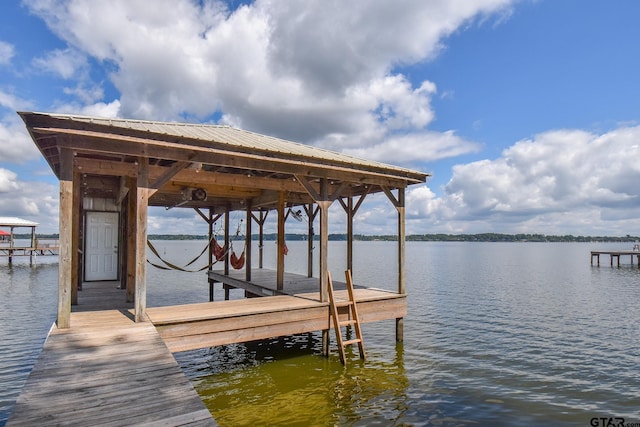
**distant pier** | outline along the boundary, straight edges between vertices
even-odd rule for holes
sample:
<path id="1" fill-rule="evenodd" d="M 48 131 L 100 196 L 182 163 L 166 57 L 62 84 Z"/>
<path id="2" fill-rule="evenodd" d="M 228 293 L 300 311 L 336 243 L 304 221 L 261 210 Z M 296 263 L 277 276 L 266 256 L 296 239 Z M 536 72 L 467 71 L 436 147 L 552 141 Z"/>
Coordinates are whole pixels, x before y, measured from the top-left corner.
<path id="1" fill-rule="evenodd" d="M 633 250 L 617 250 L 591 251 L 591 265 L 594 265 L 594 259 L 595 257 L 598 266 L 600 266 L 600 255 L 609 255 L 610 259 L 610 265 L 613 266 L 614 264 L 614 257 L 617 263 L 617 267 L 620 267 L 620 260 L 621 256 L 630 256 L 631 265 L 634 265 L 634 257 L 636 257 L 638 267 L 640 268 L 640 249 L 638 245 L 634 245 Z"/>
<path id="2" fill-rule="evenodd" d="M 25 247 L 4 245 L 0 244 L 0 257 L 8 257 L 9 264 L 11 265 L 15 256 L 29 256 L 30 260 L 30 265 L 34 265 L 38 255 L 39 256 L 53 255 L 56 256 L 59 254 L 59 243 L 58 239 L 35 239 L 35 245 L 31 246 L 23 246 Z"/>
<path id="3" fill-rule="evenodd" d="M 36 239 L 35 229 L 38 223 L 15 217 L 0 217 L 0 255 L 8 258 L 9 265 L 11 265 L 14 256 L 29 256 L 30 260 L 30 265 L 34 265 L 37 255 L 59 255 L 59 239 Z M 30 229 L 30 237 L 28 245 L 19 244 L 15 235 L 15 229 L 20 229 L 25 228 Z"/>

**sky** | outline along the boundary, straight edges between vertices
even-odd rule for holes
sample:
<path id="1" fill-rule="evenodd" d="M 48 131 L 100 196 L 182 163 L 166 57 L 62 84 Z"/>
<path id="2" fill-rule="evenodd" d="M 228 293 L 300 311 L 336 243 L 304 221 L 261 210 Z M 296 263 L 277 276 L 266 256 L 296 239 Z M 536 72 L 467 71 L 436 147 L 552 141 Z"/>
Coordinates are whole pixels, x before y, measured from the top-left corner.
<path id="1" fill-rule="evenodd" d="M 154 120 L 223 124 L 431 173 L 428 183 L 409 187 L 406 197 L 407 233 L 525 233 L 591 235 L 640 235 L 640 24 L 640 2 L 633 0 L 371 0 L 231 1 L 202 0 L 8 0 L 0 4 L 0 216 L 15 216 L 38 222 L 40 234 L 58 232 L 58 182 L 27 133 L 16 111 L 35 111 Z M 355 219 L 355 234 L 395 234 L 396 211 L 384 195 L 368 196 Z M 186 209 L 150 209 L 149 234 L 207 232 L 196 212 Z M 330 210 L 331 232 L 344 232 L 344 213 L 338 205 Z M 307 228 L 287 222 L 287 233 Z"/>

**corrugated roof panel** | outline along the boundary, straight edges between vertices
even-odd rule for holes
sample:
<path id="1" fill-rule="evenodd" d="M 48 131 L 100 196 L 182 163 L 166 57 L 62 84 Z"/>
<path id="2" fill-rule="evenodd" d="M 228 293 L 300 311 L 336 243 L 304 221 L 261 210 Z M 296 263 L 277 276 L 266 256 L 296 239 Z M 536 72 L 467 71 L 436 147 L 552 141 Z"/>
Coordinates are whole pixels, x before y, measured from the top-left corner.
<path id="1" fill-rule="evenodd" d="M 275 154 L 283 154 L 321 161 L 331 162 L 386 170 L 404 174 L 419 174 L 425 177 L 429 175 L 417 171 L 339 153 L 321 148 L 281 139 L 227 126 L 200 124 L 146 121 L 142 120 L 108 119 L 96 117 L 55 114 L 46 114 L 52 117 L 96 124 L 132 130 L 192 139 L 204 142 L 214 142 L 242 149 L 258 150 Z"/>

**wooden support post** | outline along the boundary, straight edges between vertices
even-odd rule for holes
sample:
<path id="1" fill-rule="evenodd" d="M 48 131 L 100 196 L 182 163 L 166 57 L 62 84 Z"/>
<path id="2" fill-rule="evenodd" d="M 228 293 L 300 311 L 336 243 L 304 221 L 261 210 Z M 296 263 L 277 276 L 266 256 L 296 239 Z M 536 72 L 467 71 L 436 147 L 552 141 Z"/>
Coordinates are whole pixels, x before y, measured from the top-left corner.
<path id="1" fill-rule="evenodd" d="M 347 199 L 347 248 L 347 270 L 353 273 L 353 219 L 354 215 L 353 208 L 353 197 L 349 196 Z"/>
<path id="2" fill-rule="evenodd" d="M 71 292 L 71 305 L 78 305 L 78 290 L 81 289 L 81 281 L 79 264 L 80 238 L 80 220 L 81 206 L 80 183 L 80 174 L 74 171 L 73 175 L 72 196 L 72 213 L 71 234 L 72 244 L 71 263 L 72 267 L 71 274 L 71 281 L 72 285 Z"/>
<path id="3" fill-rule="evenodd" d="M 135 274 L 135 299 L 134 303 L 135 311 L 135 322 L 143 322 L 147 320 L 146 313 L 146 251 L 147 229 L 148 199 L 150 191 L 148 187 L 149 183 L 148 171 L 148 158 L 139 158 L 137 183 L 136 212 L 135 218 L 136 224 Z"/>
<path id="4" fill-rule="evenodd" d="M 251 205 L 251 201 L 247 199 L 246 206 L 246 218 L 245 241 L 245 280 L 250 283 L 252 276 L 252 266 L 251 268 L 252 260 L 252 222 Z"/>
<path id="5" fill-rule="evenodd" d="M 313 277 L 313 260 L 314 238 L 314 225 L 315 218 L 318 212 L 318 208 L 314 209 L 314 204 L 309 202 L 308 208 L 306 205 L 305 209 L 308 220 L 308 276 L 309 278 Z"/>
<path id="6" fill-rule="evenodd" d="M 209 270 L 213 270 L 213 256 L 214 256 L 212 248 L 213 244 L 213 223 L 214 225 L 213 217 L 214 213 L 212 208 L 209 208 L 208 217 L 208 239 L 209 243 L 208 254 L 208 260 Z M 209 301 L 214 301 L 214 294 L 215 282 L 210 278 L 208 279 L 209 285 Z"/>
<path id="7" fill-rule="evenodd" d="M 230 211 L 229 207 L 225 207 L 224 226 L 224 247 L 225 251 L 224 256 L 224 274 L 229 276 L 229 260 L 230 238 Z"/>
<path id="8" fill-rule="evenodd" d="M 136 178 L 127 178 L 127 184 L 129 189 L 127 199 L 127 219 L 126 227 L 127 231 L 126 242 L 125 241 L 127 258 L 125 262 L 127 263 L 127 274 L 125 286 L 126 288 L 126 302 L 134 302 L 135 298 L 136 278 L 136 261 L 137 229 L 138 225 L 137 220 L 137 207 L 138 191 Z"/>
<path id="9" fill-rule="evenodd" d="M 284 252 L 285 244 L 285 195 L 283 191 L 279 191 L 279 196 L 277 210 L 278 210 L 277 227 L 277 278 L 276 288 L 282 291 L 284 282 L 284 274 L 285 256 Z"/>
<path id="10" fill-rule="evenodd" d="M 60 164 L 59 237 L 59 262 L 58 285 L 58 296 L 57 327 L 63 329 L 70 327 L 72 277 L 71 276 L 72 266 L 73 236 L 72 226 L 73 220 L 73 153 L 70 149 L 60 149 Z"/>
<path id="11" fill-rule="evenodd" d="M 328 263 L 328 237 L 329 233 L 328 226 L 328 210 L 332 203 L 328 199 L 328 182 L 326 178 L 320 180 L 320 191 L 319 195 L 321 200 L 317 201 L 319 207 L 320 217 L 320 245 L 319 274 L 320 278 L 319 289 L 320 298 L 321 302 L 327 302 L 329 298 L 328 293 L 329 268 Z M 322 351 L 325 356 L 329 356 L 329 339 L 330 341 L 329 329 L 322 331 Z"/>
<path id="12" fill-rule="evenodd" d="M 34 254 L 36 246 L 35 231 L 35 227 L 31 227 L 31 241 L 30 246 L 31 250 L 29 251 L 30 261 L 30 266 L 34 266 L 33 265 Z"/>
<path id="13" fill-rule="evenodd" d="M 268 215 L 268 211 L 260 210 L 259 215 L 260 215 L 259 228 L 259 268 L 262 269 L 263 267 L 263 259 L 264 237 L 264 224 Z"/>
<path id="14" fill-rule="evenodd" d="M 398 213 L 398 293 L 402 294 L 406 294 L 405 271 L 404 273 L 405 263 L 405 241 L 406 237 L 405 224 L 405 188 L 397 188 L 398 193 L 397 198 L 388 187 L 382 187 L 389 200 L 394 204 Z M 403 318 L 396 318 L 396 340 L 399 342 L 403 341 L 404 322 Z"/>
<path id="15" fill-rule="evenodd" d="M 406 248 L 405 242 L 406 238 L 405 211 L 405 188 L 398 188 L 398 205 L 397 209 L 398 213 L 398 293 L 402 294 L 406 294 L 405 258 Z M 404 318 L 396 318 L 396 342 L 403 342 L 404 332 Z"/>
<path id="16" fill-rule="evenodd" d="M 347 269 L 353 272 L 353 221 L 354 217 L 369 191 L 371 187 L 367 187 L 366 192 L 361 195 L 358 201 L 354 207 L 353 201 L 353 197 L 349 196 L 346 204 L 341 197 L 338 200 L 345 211 L 347 215 Z"/>

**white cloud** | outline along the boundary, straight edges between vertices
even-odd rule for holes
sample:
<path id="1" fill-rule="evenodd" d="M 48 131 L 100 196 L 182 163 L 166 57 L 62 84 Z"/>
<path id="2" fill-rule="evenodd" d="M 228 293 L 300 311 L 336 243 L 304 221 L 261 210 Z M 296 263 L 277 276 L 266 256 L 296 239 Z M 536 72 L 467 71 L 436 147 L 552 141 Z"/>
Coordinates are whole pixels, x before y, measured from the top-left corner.
<path id="1" fill-rule="evenodd" d="M 45 56 L 33 59 L 33 63 L 36 69 L 52 73 L 64 79 L 70 79 L 79 75 L 77 74 L 86 74 L 88 67 L 87 57 L 77 50 L 68 48 L 63 50 L 58 49 L 48 52 Z"/>
<path id="2" fill-rule="evenodd" d="M 31 220 L 43 225 L 38 228 L 38 232 L 45 233 L 57 232 L 58 208 L 59 204 L 55 185 L 43 182 L 26 182 L 21 180 L 16 173 L 8 169 L 0 168 L 0 205 L 3 206 L 2 211 L 4 216 L 15 216 Z"/>
<path id="3" fill-rule="evenodd" d="M 11 191 L 15 191 L 19 188 L 16 182 L 17 175 L 13 172 L 6 169 L 0 168 L 0 193 L 7 193 Z"/>
<path id="4" fill-rule="evenodd" d="M 0 162 L 5 163 L 11 162 L 20 163 L 30 160 L 37 159 L 40 155 L 39 151 L 29 136 L 23 123 L 17 115 L 14 113 L 0 119 Z M 0 102 L 2 97 L 2 92 L 0 92 Z"/>
<path id="5" fill-rule="evenodd" d="M 31 107 L 31 103 L 20 98 L 12 94 L 7 92 L 0 89 L 0 107 L 6 108 L 6 109 L 15 111 Z"/>
<path id="6" fill-rule="evenodd" d="M 32 0 L 27 3 L 32 11 L 45 19 L 51 29 L 76 49 L 113 68 L 110 78 L 121 94 L 120 115 L 127 117 L 174 120 L 186 116 L 204 119 L 215 113 L 223 114 L 223 122 L 288 139 L 336 148 L 358 148 L 382 143 L 397 131 L 422 133 L 435 116 L 429 103 L 437 90 L 432 82 L 424 81 L 413 87 L 405 76 L 393 73 L 394 66 L 432 59 L 441 49 L 442 39 L 476 18 L 503 11 L 510 5 L 508 0 L 453 1 L 443 0 L 426 3 L 421 0 L 390 2 L 385 0 L 346 2 L 337 1 L 275 2 L 260 0 L 230 12 L 223 2 L 211 1 L 200 2 L 159 0 L 150 9 L 147 2 L 126 0 L 108 2 Z M 459 141 L 463 146 L 439 153 L 468 152 L 468 142 L 449 137 L 449 143 Z M 69 75 L 74 67 L 64 68 L 64 60 L 57 68 L 61 75 Z"/>
<path id="7" fill-rule="evenodd" d="M 447 158 L 479 151 L 480 145 L 457 136 L 453 131 L 439 132 L 424 131 L 395 136 L 390 136 L 378 143 L 374 143 L 364 148 L 346 149 L 342 151 L 355 156 L 395 164 L 405 164 L 431 162 Z"/>
<path id="8" fill-rule="evenodd" d="M 15 53 L 13 45 L 6 42 L 0 40 L 0 65 L 9 65 Z"/>
<path id="9" fill-rule="evenodd" d="M 109 103 L 101 102 L 92 103 L 94 104 L 83 105 L 75 103 L 57 105 L 55 108 L 56 112 L 64 114 L 76 114 L 112 118 L 119 117 L 120 105 L 120 100 L 115 100 Z"/>
<path id="10" fill-rule="evenodd" d="M 449 230 L 479 232 L 483 231 L 592 234 L 632 233 L 640 227 L 640 188 L 636 185 L 640 180 L 640 164 L 637 160 L 639 155 L 640 127 L 624 127 L 599 135 L 579 130 L 561 130 L 545 132 L 532 139 L 519 141 L 507 149 L 496 160 L 484 160 L 453 167 L 453 177 L 446 186 L 444 195 L 438 198 L 431 192 L 421 188 L 410 190 L 409 201 L 418 205 L 416 215 L 427 218 L 424 225 L 427 230 L 446 224 Z M 612 229 L 613 221 L 624 219 Z M 494 230 L 495 224 L 500 224 L 501 230 Z"/>

